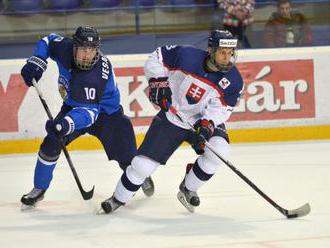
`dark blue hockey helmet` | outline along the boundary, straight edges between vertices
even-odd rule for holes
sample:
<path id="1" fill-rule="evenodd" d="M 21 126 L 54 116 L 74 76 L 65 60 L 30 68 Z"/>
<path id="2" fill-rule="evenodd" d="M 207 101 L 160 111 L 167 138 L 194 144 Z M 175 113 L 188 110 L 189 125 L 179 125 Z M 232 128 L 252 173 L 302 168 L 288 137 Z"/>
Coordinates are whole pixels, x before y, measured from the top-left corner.
<path id="1" fill-rule="evenodd" d="M 226 30 L 215 30 L 211 32 L 208 39 L 208 47 L 216 48 L 221 47 L 227 47 L 236 48 L 237 46 L 237 40 L 232 34 L 232 33 Z"/>
<path id="2" fill-rule="evenodd" d="M 92 27 L 78 27 L 75 32 L 73 36 L 74 54 L 74 60 L 77 67 L 82 70 L 89 70 L 96 64 L 100 57 L 100 49 L 99 51 L 100 43 L 100 38 L 98 33 L 96 29 Z M 78 54 L 78 52 L 77 52 L 79 48 L 84 49 L 89 51 L 93 54 L 95 54 L 96 55 L 89 59 L 81 59 Z"/>
<path id="3" fill-rule="evenodd" d="M 92 27 L 81 27 L 81 26 L 77 28 L 74 35 L 73 36 L 74 45 L 76 46 L 93 47 L 98 48 L 100 45 L 100 38 L 98 33 L 96 29 Z"/>
<path id="4" fill-rule="evenodd" d="M 228 72 L 233 65 L 235 64 L 237 56 L 236 50 L 238 41 L 237 40 L 232 34 L 232 33 L 226 30 L 215 30 L 211 32 L 210 33 L 208 39 L 208 44 L 210 59 L 209 59 L 207 64 L 208 68 L 212 70 L 213 71 L 217 70 L 223 72 Z M 232 50 L 232 56 L 228 64 L 220 64 L 216 62 L 215 54 L 219 48 L 231 48 Z"/>

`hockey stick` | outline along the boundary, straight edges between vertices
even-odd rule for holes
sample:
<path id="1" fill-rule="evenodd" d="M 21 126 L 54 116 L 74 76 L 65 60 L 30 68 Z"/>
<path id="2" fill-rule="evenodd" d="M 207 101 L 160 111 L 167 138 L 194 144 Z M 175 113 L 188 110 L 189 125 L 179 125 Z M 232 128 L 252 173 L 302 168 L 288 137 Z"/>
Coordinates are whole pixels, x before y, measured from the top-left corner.
<path id="1" fill-rule="evenodd" d="M 88 191 L 85 191 L 82 186 L 76 171 L 74 167 L 71 159 L 65 145 L 62 140 L 60 140 L 60 144 L 63 151 L 67 160 L 74 177 L 75 180 L 78 186 L 80 192 L 84 200 L 88 200 L 92 198 L 93 196 L 95 186 L 93 186 L 92 190 Z M 53 120 L 54 119 L 51 113 L 43 95 L 35 79 L 33 79 L 32 84 L 33 82 L 33 85 L 36 90 L 40 100 L 46 112 L 49 119 L 49 120 Z"/>
<path id="2" fill-rule="evenodd" d="M 288 218 L 295 218 L 304 216 L 308 214 L 311 210 L 309 203 L 307 203 L 296 209 L 290 210 L 288 210 L 280 206 L 267 195 L 260 189 L 250 180 L 244 175 L 236 168 L 234 166 L 232 163 L 222 157 L 209 142 L 205 140 L 203 136 L 201 134 L 201 136 L 205 141 L 205 146 L 224 163 L 234 172 L 242 179 L 260 195 L 274 207 L 281 213 Z M 195 129 L 193 125 L 184 119 L 172 105 L 170 107 L 169 105 L 169 110 L 183 123 L 187 124 L 191 129 L 191 130 L 195 132 Z"/>

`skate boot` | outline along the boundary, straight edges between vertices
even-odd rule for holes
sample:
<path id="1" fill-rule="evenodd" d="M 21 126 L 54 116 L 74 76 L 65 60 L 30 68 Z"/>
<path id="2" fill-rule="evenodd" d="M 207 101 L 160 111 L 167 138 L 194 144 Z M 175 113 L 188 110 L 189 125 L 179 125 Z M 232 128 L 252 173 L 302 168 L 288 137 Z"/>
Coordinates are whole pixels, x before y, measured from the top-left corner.
<path id="1" fill-rule="evenodd" d="M 180 185 L 179 187 L 180 191 L 178 192 L 177 197 L 178 199 L 181 203 L 189 212 L 193 213 L 195 208 L 196 207 L 200 205 L 200 200 L 196 192 L 191 191 L 186 188 L 183 181 Z"/>
<path id="2" fill-rule="evenodd" d="M 151 177 L 147 177 L 141 186 L 142 189 L 145 195 L 148 197 L 152 196 L 154 193 L 154 185 L 153 181 Z"/>
<path id="3" fill-rule="evenodd" d="M 36 203 L 42 200 L 43 200 L 46 190 L 42 189 L 33 188 L 30 192 L 22 196 L 21 201 L 23 205 L 22 206 L 22 210 L 29 209 L 27 208 L 35 207 Z"/>
<path id="4" fill-rule="evenodd" d="M 108 199 L 102 202 L 101 204 L 101 208 L 98 213 L 100 214 L 104 213 L 108 214 L 115 211 L 118 208 L 123 205 L 125 204 L 119 201 L 113 196 Z"/>

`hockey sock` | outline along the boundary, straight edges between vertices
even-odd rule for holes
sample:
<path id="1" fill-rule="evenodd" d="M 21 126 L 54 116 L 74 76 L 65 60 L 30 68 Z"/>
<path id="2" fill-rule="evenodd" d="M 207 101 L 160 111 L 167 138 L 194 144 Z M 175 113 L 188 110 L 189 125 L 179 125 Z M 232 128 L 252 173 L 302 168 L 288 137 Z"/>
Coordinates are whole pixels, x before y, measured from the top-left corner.
<path id="1" fill-rule="evenodd" d="M 185 185 L 187 188 L 188 189 L 195 192 L 207 181 L 213 176 L 213 174 L 209 174 L 204 171 L 199 165 L 196 160 L 194 165 L 185 178 Z"/>
<path id="2" fill-rule="evenodd" d="M 56 165 L 56 162 L 49 162 L 44 160 L 39 157 L 35 168 L 34 179 L 34 187 L 40 189 L 47 189 L 53 177 L 53 171 Z"/>

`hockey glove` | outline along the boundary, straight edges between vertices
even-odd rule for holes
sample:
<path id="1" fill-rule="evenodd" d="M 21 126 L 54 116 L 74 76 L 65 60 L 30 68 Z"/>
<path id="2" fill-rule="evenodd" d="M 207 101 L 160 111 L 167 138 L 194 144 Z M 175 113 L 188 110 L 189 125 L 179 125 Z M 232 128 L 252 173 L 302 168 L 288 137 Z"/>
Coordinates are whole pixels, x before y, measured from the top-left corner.
<path id="1" fill-rule="evenodd" d="M 149 100 L 153 103 L 157 105 L 162 109 L 166 111 L 168 111 L 168 106 L 171 105 L 172 101 L 171 97 L 172 95 L 171 88 L 170 90 L 168 79 L 167 77 L 163 77 L 159 78 L 151 78 L 149 81 Z"/>
<path id="2" fill-rule="evenodd" d="M 36 56 L 33 56 L 29 58 L 26 63 L 23 67 L 21 71 L 21 74 L 24 80 L 25 84 L 29 87 L 33 85 L 32 80 L 34 79 L 33 78 L 38 82 L 40 79 L 44 71 L 46 70 L 47 66 L 47 61 L 41 58 Z"/>
<path id="3" fill-rule="evenodd" d="M 67 119 L 63 118 L 65 119 L 59 120 L 48 120 L 46 123 L 45 129 L 46 129 L 48 136 L 54 139 L 61 139 L 72 132 L 70 126 L 70 124 Z"/>
<path id="4" fill-rule="evenodd" d="M 195 136 L 192 143 L 192 147 L 198 155 L 200 155 L 204 153 L 205 145 L 205 141 L 208 141 L 212 136 L 214 132 L 215 128 L 214 124 L 212 120 L 200 119 L 194 125 L 195 132 Z"/>

